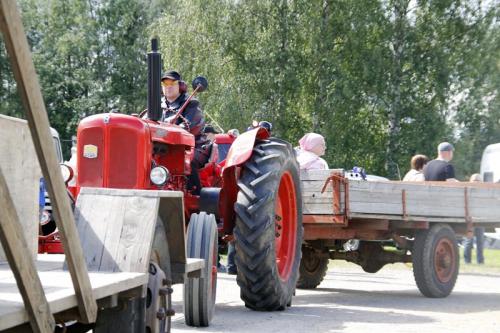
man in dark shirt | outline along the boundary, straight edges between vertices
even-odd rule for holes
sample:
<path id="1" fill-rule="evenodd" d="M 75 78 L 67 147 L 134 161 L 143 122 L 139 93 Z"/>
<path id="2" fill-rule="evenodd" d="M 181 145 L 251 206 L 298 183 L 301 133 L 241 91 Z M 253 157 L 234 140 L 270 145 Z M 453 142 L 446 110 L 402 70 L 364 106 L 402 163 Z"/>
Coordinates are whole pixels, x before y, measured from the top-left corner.
<path id="1" fill-rule="evenodd" d="M 199 195 L 201 187 L 198 170 L 202 168 L 209 160 L 209 141 L 203 131 L 205 124 L 205 120 L 201 109 L 199 103 L 196 99 L 191 99 L 187 106 L 176 120 L 175 124 L 180 125 L 194 135 L 195 143 L 194 157 L 191 163 L 191 173 L 188 178 L 187 187 L 194 195 Z M 186 85 L 181 76 L 178 72 L 171 70 L 163 74 L 161 80 L 163 94 L 162 105 L 163 112 L 162 121 L 170 121 L 185 103 L 188 98 L 187 89 Z"/>
<path id="2" fill-rule="evenodd" d="M 454 150 L 453 145 L 447 142 L 443 142 L 438 145 L 438 157 L 432 161 L 428 162 L 424 168 L 424 176 L 426 181 L 459 181 L 455 179 L 455 172 L 453 166 L 450 162 L 453 157 L 453 152 Z"/>

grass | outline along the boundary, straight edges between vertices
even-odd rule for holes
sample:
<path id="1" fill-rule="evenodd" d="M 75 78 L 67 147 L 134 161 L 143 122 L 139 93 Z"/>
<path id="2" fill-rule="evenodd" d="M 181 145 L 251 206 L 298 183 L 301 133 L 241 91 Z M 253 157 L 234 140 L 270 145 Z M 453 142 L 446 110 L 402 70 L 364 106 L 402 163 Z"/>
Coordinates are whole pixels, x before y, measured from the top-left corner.
<path id="1" fill-rule="evenodd" d="M 472 255 L 472 264 L 465 264 L 463 256 L 463 248 L 460 248 L 460 273 L 489 274 L 500 274 L 500 249 L 484 249 L 484 257 L 485 263 L 479 266 L 476 262 L 476 252 L 473 248 Z M 335 270 L 335 268 L 348 267 L 353 267 L 355 264 L 340 260 L 330 260 L 328 267 L 331 269 Z M 412 265 L 411 263 L 397 263 L 395 264 L 389 264 L 383 267 L 385 269 L 411 269 Z"/>
<path id="2" fill-rule="evenodd" d="M 463 248 L 459 247 L 460 255 L 460 273 L 489 274 L 500 274 L 500 249 L 484 249 L 484 255 L 485 263 L 479 266 L 476 262 L 476 249 L 472 250 L 472 264 L 465 264 L 463 256 Z M 353 267 L 358 265 L 341 260 L 330 260 L 328 266 L 329 270 L 333 270 L 344 267 Z M 411 263 L 404 264 L 402 263 L 398 263 L 394 264 L 389 264 L 383 267 L 386 269 L 411 269 Z M 225 266 L 227 262 L 227 255 L 223 254 L 221 256 L 221 264 L 222 262 Z"/>
<path id="3" fill-rule="evenodd" d="M 490 273 L 500 273 L 500 249 L 484 249 L 484 264 L 480 265 L 476 264 L 476 251 L 474 248 L 472 251 L 472 264 L 465 264 L 463 256 L 463 248 L 460 248 L 460 272 L 469 273 L 487 274 Z"/>

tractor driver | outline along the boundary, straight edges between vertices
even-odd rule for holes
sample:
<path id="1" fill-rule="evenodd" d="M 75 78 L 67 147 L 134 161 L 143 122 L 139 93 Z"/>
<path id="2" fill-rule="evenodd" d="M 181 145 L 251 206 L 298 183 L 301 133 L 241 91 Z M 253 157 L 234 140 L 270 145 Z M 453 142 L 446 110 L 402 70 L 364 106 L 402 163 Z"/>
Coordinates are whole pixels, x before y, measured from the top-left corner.
<path id="1" fill-rule="evenodd" d="M 183 111 L 181 115 L 176 119 L 175 124 L 185 127 L 195 138 L 195 156 L 191 163 L 191 167 L 192 171 L 187 183 L 188 189 L 192 190 L 193 194 L 199 194 L 201 186 L 199 178 L 198 171 L 201 168 L 207 163 L 209 156 L 209 141 L 203 131 L 205 124 L 205 120 L 198 100 L 192 99 Z M 181 75 L 177 71 L 169 70 L 162 75 L 161 79 L 163 96 L 162 101 L 162 106 L 163 112 L 162 121 L 168 121 L 168 119 L 175 116 L 178 111 L 184 104 L 188 98 L 186 83 L 182 79 Z"/>

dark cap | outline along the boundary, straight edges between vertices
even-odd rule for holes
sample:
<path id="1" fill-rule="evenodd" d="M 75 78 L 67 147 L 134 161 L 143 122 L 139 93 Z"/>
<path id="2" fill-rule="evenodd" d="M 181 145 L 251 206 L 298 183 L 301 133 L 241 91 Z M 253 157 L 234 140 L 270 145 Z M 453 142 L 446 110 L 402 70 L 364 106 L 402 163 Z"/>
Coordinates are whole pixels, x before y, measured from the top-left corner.
<path id="1" fill-rule="evenodd" d="M 211 125 L 206 125 L 203 132 L 206 134 L 209 133 L 218 134 L 219 132 Z"/>
<path id="2" fill-rule="evenodd" d="M 272 126 L 273 127 L 271 122 L 266 121 L 262 121 L 260 122 L 259 122 L 258 126 L 264 128 L 269 132 L 273 131 L 272 130 Z"/>
<path id="3" fill-rule="evenodd" d="M 170 70 L 164 73 L 163 74 L 161 78 L 162 81 L 166 79 L 170 79 L 172 80 L 179 81 L 182 79 L 180 74 L 176 71 L 172 70 Z"/>
<path id="4" fill-rule="evenodd" d="M 445 142 L 443 142 L 438 145 L 438 150 L 439 152 L 448 151 L 453 151 L 454 149 L 453 145 L 451 143 Z"/>

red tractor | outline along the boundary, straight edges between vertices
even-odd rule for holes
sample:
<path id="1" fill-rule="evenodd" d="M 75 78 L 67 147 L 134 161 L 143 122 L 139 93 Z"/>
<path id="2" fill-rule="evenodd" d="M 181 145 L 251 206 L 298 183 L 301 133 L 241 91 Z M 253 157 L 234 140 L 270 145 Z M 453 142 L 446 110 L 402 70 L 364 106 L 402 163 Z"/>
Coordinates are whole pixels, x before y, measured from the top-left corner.
<path id="1" fill-rule="evenodd" d="M 161 55 L 157 50 L 157 43 L 153 40 L 152 52 L 148 53 L 148 103 L 147 118 L 114 113 L 97 114 L 83 119 L 78 128 L 77 193 L 80 187 L 98 187 L 128 189 L 174 190 L 184 192 L 184 211 L 188 226 L 187 257 L 204 258 L 208 268 L 206 277 L 185 279 L 185 313 L 187 325 L 207 326 L 212 316 L 215 300 L 217 252 L 216 219 L 222 223 L 224 235 L 234 236 L 236 242 L 238 274 L 237 279 L 245 305 L 251 309 L 268 311 L 284 309 L 291 304 L 298 275 L 303 231 L 299 171 L 292 146 L 287 142 L 270 136 L 266 129 L 258 128 L 245 132 L 232 142 L 225 161 L 219 162 L 209 162 L 199 173 L 203 187 L 197 196 L 187 189 L 187 179 L 191 172 L 190 163 L 193 158 L 195 145 L 194 136 L 181 126 L 160 121 L 162 112 L 160 102 Z M 207 88 L 207 81 L 198 76 L 193 82 L 194 94 Z"/>

